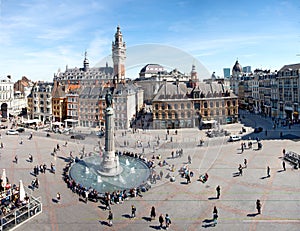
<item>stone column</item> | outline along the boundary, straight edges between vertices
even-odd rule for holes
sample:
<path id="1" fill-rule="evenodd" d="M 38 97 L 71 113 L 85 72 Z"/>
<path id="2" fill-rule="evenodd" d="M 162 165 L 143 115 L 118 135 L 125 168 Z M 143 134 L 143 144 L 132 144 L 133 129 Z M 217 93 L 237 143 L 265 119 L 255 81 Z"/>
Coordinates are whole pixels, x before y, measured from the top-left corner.
<path id="1" fill-rule="evenodd" d="M 114 111 L 112 107 L 107 107 L 105 113 L 105 150 L 103 154 L 103 159 L 100 165 L 100 174 L 110 176 L 114 176 L 119 174 L 122 172 L 122 168 L 119 164 L 119 160 L 115 153 L 114 131 Z"/>

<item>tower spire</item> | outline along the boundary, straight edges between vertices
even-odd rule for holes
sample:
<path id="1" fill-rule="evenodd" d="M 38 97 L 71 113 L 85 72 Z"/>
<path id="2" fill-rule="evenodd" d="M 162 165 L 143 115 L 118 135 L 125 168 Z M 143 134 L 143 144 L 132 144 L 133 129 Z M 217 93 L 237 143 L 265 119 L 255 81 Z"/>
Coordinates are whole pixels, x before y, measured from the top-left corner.
<path id="1" fill-rule="evenodd" d="M 84 71 L 87 71 L 89 68 L 89 60 L 87 58 L 87 51 L 85 51 L 85 56 L 83 64 L 84 68 Z"/>
<path id="2" fill-rule="evenodd" d="M 126 50 L 126 46 L 124 41 L 123 43 L 123 37 L 119 24 L 117 27 L 117 30 L 115 34 L 115 39 L 112 43 L 112 56 L 114 68 L 114 75 L 116 78 L 118 83 L 119 82 L 125 82 L 125 68 Z"/>

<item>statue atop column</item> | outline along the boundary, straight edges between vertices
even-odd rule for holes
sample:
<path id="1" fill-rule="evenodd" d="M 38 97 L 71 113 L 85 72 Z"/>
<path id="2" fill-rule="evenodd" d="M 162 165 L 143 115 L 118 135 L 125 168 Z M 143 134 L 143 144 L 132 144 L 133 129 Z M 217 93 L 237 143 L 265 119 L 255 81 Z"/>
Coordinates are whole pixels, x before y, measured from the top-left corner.
<path id="1" fill-rule="evenodd" d="M 106 106 L 108 108 L 112 106 L 112 96 L 111 92 L 107 90 L 107 92 L 105 96 Z"/>
<path id="2" fill-rule="evenodd" d="M 114 116 L 114 110 L 112 107 L 112 94 L 108 89 L 105 96 L 106 105 L 105 116 L 105 149 L 103 153 L 102 161 L 99 168 L 98 173 L 102 175 L 109 176 L 115 176 L 120 174 L 123 170 L 122 166 L 120 166 L 119 159 L 118 155 L 115 154 L 115 150 L 114 129 L 114 123 L 115 125 Z"/>

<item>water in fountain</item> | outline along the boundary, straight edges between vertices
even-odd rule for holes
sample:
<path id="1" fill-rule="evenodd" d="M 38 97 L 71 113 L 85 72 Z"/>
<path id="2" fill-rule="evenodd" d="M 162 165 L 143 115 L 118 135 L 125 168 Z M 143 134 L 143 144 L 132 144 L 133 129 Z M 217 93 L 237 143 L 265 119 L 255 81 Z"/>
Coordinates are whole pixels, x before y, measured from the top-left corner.
<path id="1" fill-rule="evenodd" d="M 98 170 L 101 163 L 101 158 L 97 155 L 93 155 L 95 156 L 87 157 L 73 164 L 70 170 L 70 174 L 71 178 L 75 180 L 76 183 L 78 183 L 87 188 L 91 187 L 95 189 L 100 193 L 111 192 L 116 190 L 120 190 L 129 189 L 140 186 L 147 181 L 150 174 L 150 170 L 146 164 L 138 158 L 134 158 L 126 156 L 119 156 L 119 161 L 123 168 L 123 172 L 116 176 L 111 176 L 101 175 Z"/>
<path id="2" fill-rule="evenodd" d="M 119 175 L 119 181 L 123 183 L 124 185 L 126 183 L 123 177 L 121 176 L 123 175 Z"/>

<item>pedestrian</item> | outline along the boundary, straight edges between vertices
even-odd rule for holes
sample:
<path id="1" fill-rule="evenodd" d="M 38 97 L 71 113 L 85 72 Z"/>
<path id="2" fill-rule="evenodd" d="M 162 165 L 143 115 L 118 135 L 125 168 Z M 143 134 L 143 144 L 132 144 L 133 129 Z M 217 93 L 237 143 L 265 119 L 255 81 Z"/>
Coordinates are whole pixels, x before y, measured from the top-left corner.
<path id="1" fill-rule="evenodd" d="M 218 215 L 218 211 L 216 207 L 217 206 L 214 206 L 213 211 L 213 225 L 215 226 L 217 223 Z"/>
<path id="2" fill-rule="evenodd" d="M 163 171 L 161 169 L 160 174 L 160 180 L 162 180 L 163 176 Z"/>
<path id="3" fill-rule="evenodd" d="M 239 174 L 241 176 L 242 176 L 243 170 L 242 165 L 241 167 L 241 163 L 238 168 Z"/>
<path id="4" fill-rule="evenodd" d="M 160 229 L 164 228 L 163 227 L 164 219 L 162 214 L 161 213 L 159 217 Z"/>
<path id="5" fill-rule="evenodd" d="M 19 156 L 15 155 L 15 162 L 17 165 L 18 161 L 18 157 Z"/>
<path id="6" fill-rule="evenodd" d="M 247 168 L 247 159 L 244 159 L 244 168 Z"/>
<path id="7" fill-rule="evenodd" d="M 191 164 L 191 160 L 192 162 L 191 158 L 191 157 L 192 156 L 188 155 L 188 163 Z"/>
<path id="8" fill-rule="evenodd" d="M 156 216 L 156 213 L 155 208 L 153 205 L 150 212 L 150 216 L 151 220 L 154 220 Z"/>
<path id="9" fill-rule="evenodd" d="M 259 199 L 257 199 L 256 203 L 257 213 L 260 214 L 261 214 L 261 203 Z"/>
<path id="10" fill-rule="evenodd" d="M 29 156 L 30 157 L 28 157 L 30 162 L 32 163 L 33 161 L 33 157 L 30 153 Z"/>
<path id="11" fill-rule="evenodd" d="M 282 162 L 283 170 L 286 171 L 285 161 Z"/>
<path id="12" fill-rule="evenodd" d="M 133 204 L 131 208 L 131 218 L 135 218 L 136 216 L 136 208 Z"/>
<path id="13" fill-rule="evenodd" d="M 220 187 L 219 184 L 216 188 L 217 195 L 217 199 L 219 199 L 220 195 Z"/>
<path id="14" fill-rule="evenodd" d="M 57 203 L 60 203 L 61 197 L 60 193 L 58 191 L 56 195 Z"/>
<path id="15" fill-rule="evenodd" d="M 166 229 L 168 229 L 171 224 L 171 220 L 168 214 L 166 214 L 165 219 Z"/>
<path id="16" fill-rule="evenodd" d="M 267 166 L 267 177 L 270 177 L 270 168 L 271 167 Z"/>
<path id="17" fill-rule="evenodd" d="M 187 184 L 191 183 L 191 179 L 189 174 L 186 174 L 186 176 Z"/>
<path id="18" fill-rule="evenodd" d="M 108 219 L 107 217 L 108 221 L 108 225 L 111 226 L 113 225 L 113 212 L 112 214 L 111 210 L 109 210 Z"/>

